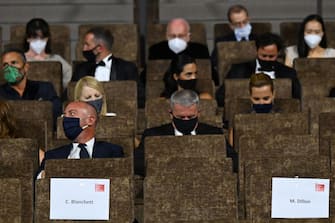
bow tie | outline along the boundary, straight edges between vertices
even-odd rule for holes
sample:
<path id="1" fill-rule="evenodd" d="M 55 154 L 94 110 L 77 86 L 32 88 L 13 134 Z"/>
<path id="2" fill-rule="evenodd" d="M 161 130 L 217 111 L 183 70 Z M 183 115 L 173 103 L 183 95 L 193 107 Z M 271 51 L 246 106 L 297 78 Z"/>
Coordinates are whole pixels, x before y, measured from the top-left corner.
<path id="1" fill-rule="evenodd" d="M 100 62 L 96 64 L 96 67 L 101 66 L 106 66 L 105 62 L 102 60 Z M 112 58 L 112 57 L 111 55 L 108 59 L 109 62 Z"/>

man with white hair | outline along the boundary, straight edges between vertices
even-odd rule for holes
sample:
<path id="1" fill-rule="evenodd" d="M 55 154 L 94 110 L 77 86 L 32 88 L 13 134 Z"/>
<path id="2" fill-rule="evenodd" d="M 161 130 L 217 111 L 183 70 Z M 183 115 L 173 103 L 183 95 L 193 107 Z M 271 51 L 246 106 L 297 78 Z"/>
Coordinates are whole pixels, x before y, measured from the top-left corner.
<path id="1" fill-rule="evenodd" d="M 206 45 L 199 43 L 191 42 L 191 32 L 189 23 L 185 19 L 181 18 L 174 18 L 167 24 L 166 33 L 166 40 L 160 42 L 150 47 L 149 52 L 149 60 L 160 59 L 172 59 L 176 54 L 183 53 L 188 53 L 191 57 L 196 58 L 209 59 L 209 53 L 208 48 Z"/>

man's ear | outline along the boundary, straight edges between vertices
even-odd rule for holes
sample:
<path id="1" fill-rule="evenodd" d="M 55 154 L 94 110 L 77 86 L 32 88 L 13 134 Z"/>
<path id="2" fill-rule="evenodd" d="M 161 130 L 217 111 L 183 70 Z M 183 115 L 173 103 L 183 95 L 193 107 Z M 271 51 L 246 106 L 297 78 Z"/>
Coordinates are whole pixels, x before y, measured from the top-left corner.
<path id="1" fill-rule="evenodd" d="M 187 35 L 186 39 L 188 43 L 191 39 L 191 34 L 190 31 Z"/>
<path id="2" fill-rule="evenodd" d="M 92 115 L 90 115 L 87 119 L 87 125 L 89 126 L 93 126 L 94 124 L 95 122 L 96 124 L 96 118 Z"/>
<path id="3" fill-rule="evenodd" d="M 178 81 L 176 80 L 178 80 L 178 76 L 175 72 L 173 75 L 174 80 Z"/>
<path id="4" fill-rule="evenodd" d="M 24 65 L 23 69 L 25 72 L 26 74 L 28 72 L 30 64 L 26 61 Z"/>

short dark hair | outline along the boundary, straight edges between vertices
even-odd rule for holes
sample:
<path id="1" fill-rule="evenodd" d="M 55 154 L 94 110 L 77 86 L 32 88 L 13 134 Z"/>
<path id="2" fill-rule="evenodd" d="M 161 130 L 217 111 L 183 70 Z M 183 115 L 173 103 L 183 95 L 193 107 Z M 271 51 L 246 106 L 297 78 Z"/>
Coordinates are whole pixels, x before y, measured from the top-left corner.
<path id="1" fill-rule="evenodd" d="M 25 54 L 23 50 L 16 48 L 8 48 L 4 50 L 1 56 L 2 57 L 7 54 L 10 53 L 14 53 L 12 52 L 19 54 L 22 59 L 22 60 L 25 64 L 27 60 Z"/>
<path id="2" fill-rule="evenodd" d="M 316 14 L 310 14 L 312 15 L 308 15 L 303 21 L 300 26 L 298 36 L 298 42 L 297 46 L 298 52 L 299 57 L 307 57 L 310 48 L 308 46 L 305 42 L 304 37 L 304 33 L 306 24 L 311 21 L 316 21 L 320 23 L 322 27 L 323 35 L 322 40 L 321 38 L 320 46 L 323 48 L 327 48 L 327 41 L 325 25 L 323 20 L 321 16 Z"/>
<path id="3" fill-rule="evenodd" d="M 277 46 L 278 52 L 282 50 L 283 46 L 282 40 L 279 35 L 272 33 L 269 32 L 262 34 L 256 38 L 256 46 L 257 50 L 264 47 L 275 44 Z"/>
<path id="4" fill-rule="evenodd" d="M 102 27 L 94 27 L 90 29 L 85 33 L 88 34 L 90 33 L 94 35 L 94 38 L 96 42 L 102 41 L 107 49 L 112 50 L 113 42 L 114 42 L 114 38 L 112 34 L 109 30 Z"/>
<path id="5" fill-rule="evenodd" d="M 243 11 L 245 11 L 248 17 L 249 14 L 247 8 L 242 5 L 236 4 L 238 5 L 233 5 L 230 7 L 229 8 L 227 12 L 227 17 L 229 22 L 232 22 L 230 17 L 231 15 L 231 14 L 235 13 L 239 13 Z"/>
<path id="6" fill-rule="evenodd" d="M 40 36 L 36 33 L 40 30 L 42 34 L 42 38 L 48 38 L 47 44 L 45 50 L 46 53 L 51 53 L 51 34 L 50 30 L 49 25 L 44 19 L 40 18 L 32 18 L 26 25 L 25 37 L 24 42 L 24 50 L 25 52 L 29 50 L 29 44 L 27 41 L 28 38 L 35 38 Z"/>

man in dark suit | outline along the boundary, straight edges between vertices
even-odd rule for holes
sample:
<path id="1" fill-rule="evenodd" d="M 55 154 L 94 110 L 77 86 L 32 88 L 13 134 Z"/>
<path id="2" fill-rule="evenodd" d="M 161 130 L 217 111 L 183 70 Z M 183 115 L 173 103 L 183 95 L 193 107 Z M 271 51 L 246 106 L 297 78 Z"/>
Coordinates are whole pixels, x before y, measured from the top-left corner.
<path id="1" fill-rule="evenodd" d="M 87 103 L 78 101 L 76 102 L 72 102 L 67 105 L 64 112 L 63 123 L 64 132 L 67 138 L 69 138 L 72 142 L 71 144 L 65 145 L 55 149 L 47 151 L 45 155 L 44 159 L 41 164 L 40 170 L 44 170 L 45 161 L 51 159 L 72 159 L 95 158 L 103 158 L 122 157 L 124 156 L 122 147 L 117 145 L 101 141 L 95 141 L 95 131 L 97 123 L 97 113 L 94 107 Z"/>
<path id="2" fill-rule="evenodd" d="M 279 36 L 275 34 L 271 33 L 264 33 L 257 38 L 256 43 L 257 55 L 256 59 L 245 63 L 233 64 L 230 69 L 225 78 L 249 78 L 254 73 L 258 73 L 262 72 L 268 75 L 273 79 L 278 78 L 288 78 L 292 80 L 292 97 L 299 99 L 301 98 L 301 86 L 299 80 L 298 80 L 296 71 L 292 68 L 288 67 L 281 63 L 277 61 L 278 55 L 282 48 L 282 42 Z M 217 90 L 216 97 L 219 105 L 222 106 L 224 105 L 224 84 Z"/>
<path id="3" fill-rule="evenodd" d="M 88 75 L 93 76 L 99 81 L 128 80 L 133 80 L 137 82 L 138 98 L 138 103 L 139 107 L 143 107 L 145 95 L 144 84 L 139 80 L 137 67 L 134 63 L 115 57 L 112 53 L 112 49 L 114 38 L 110 31 L 101 27 L 94 27 L 86 32 L 85 37 L 83 48 L 83 56 L 88 60 L 79 64 L 74 68 L 74 72 L 71 81 L 77 81 L 81 78 Z"/>
<path id="4" fill-rule="evenodd" d="M 167 26 L 166 33 L 166 40 L 153 45 L 149 49 L 149 57 L 148 55 L 149 60 L 162 59 L 171 59 L 177 54 L 182 53 L 186 53 L 194 58 L 207 59 L 209 58 L 209 54 L 208 47 L 205 45 L 200 43 L 190 42 L 191 38 L 190 27 L 189 23 L 183 18 L 175 18 L 170 21 Z"/>
<path id="5" fill-rule="evenodd" d="M 232 5 L 228 10 L 227 14 L 227 18 L 229 22 L 229 26 L 232 31 L 224 36 L 220 36 L 215 39 L 214 46 L 211 57 L 213 79 L 216 85 L 219 83 L 217 66 L 218 68 L 218 54 L 216 44 L 219 42 L 238 41 L 236 42 L 244 41 L 248 41 L 255 40 L 256 36 L 252 32 L 252 27 L 250 24 L 249 14 L 247 9 L 242 5 Z"/>
<path id="6" fill-rule="evenodd" d="M 23 51 L 18 49 L 9 49 L 4 51 L 2 55 L 2 63 L 4 79 L 6 80 L 6 83 L 0 86 L 0 98 L 11 100 L 44 100 L 51 101 L 53 105 L 53 116 L 55 121 L 61 113 L 62 104 L 60 98 L 58 97 L 53 85 L 49 82 L 28 80 L 27 75 L 29 68 L 29 64 L 26 59 L 25 55 Z"/>
<path id="7" fill-rule="evenodd" d="M 223 134 L 222 129 L 206 124 L 198 122 L 199 112 L 199 98 L 196 92 L 189 90 L 180 90 L 172 94 L 171 99 L 171 108 L 170 115 L 172 122 L 158 127 L 149 128 L 144 131 L 140 144 L 134 152 L 134 162 L 135 174 L 141 175 L 145 176 L 144 165 L 144 141 L 146 137 L 151 136 L 156 136 L 173 135 L 177 136 L 190 135 L 215 134 Z M 236 152 L 227 144 L 227 156 L 232 158 L 236 163 L 237 156 Z M 234 168 L 235 170 L 237 164 L 234 162 Z"/>

